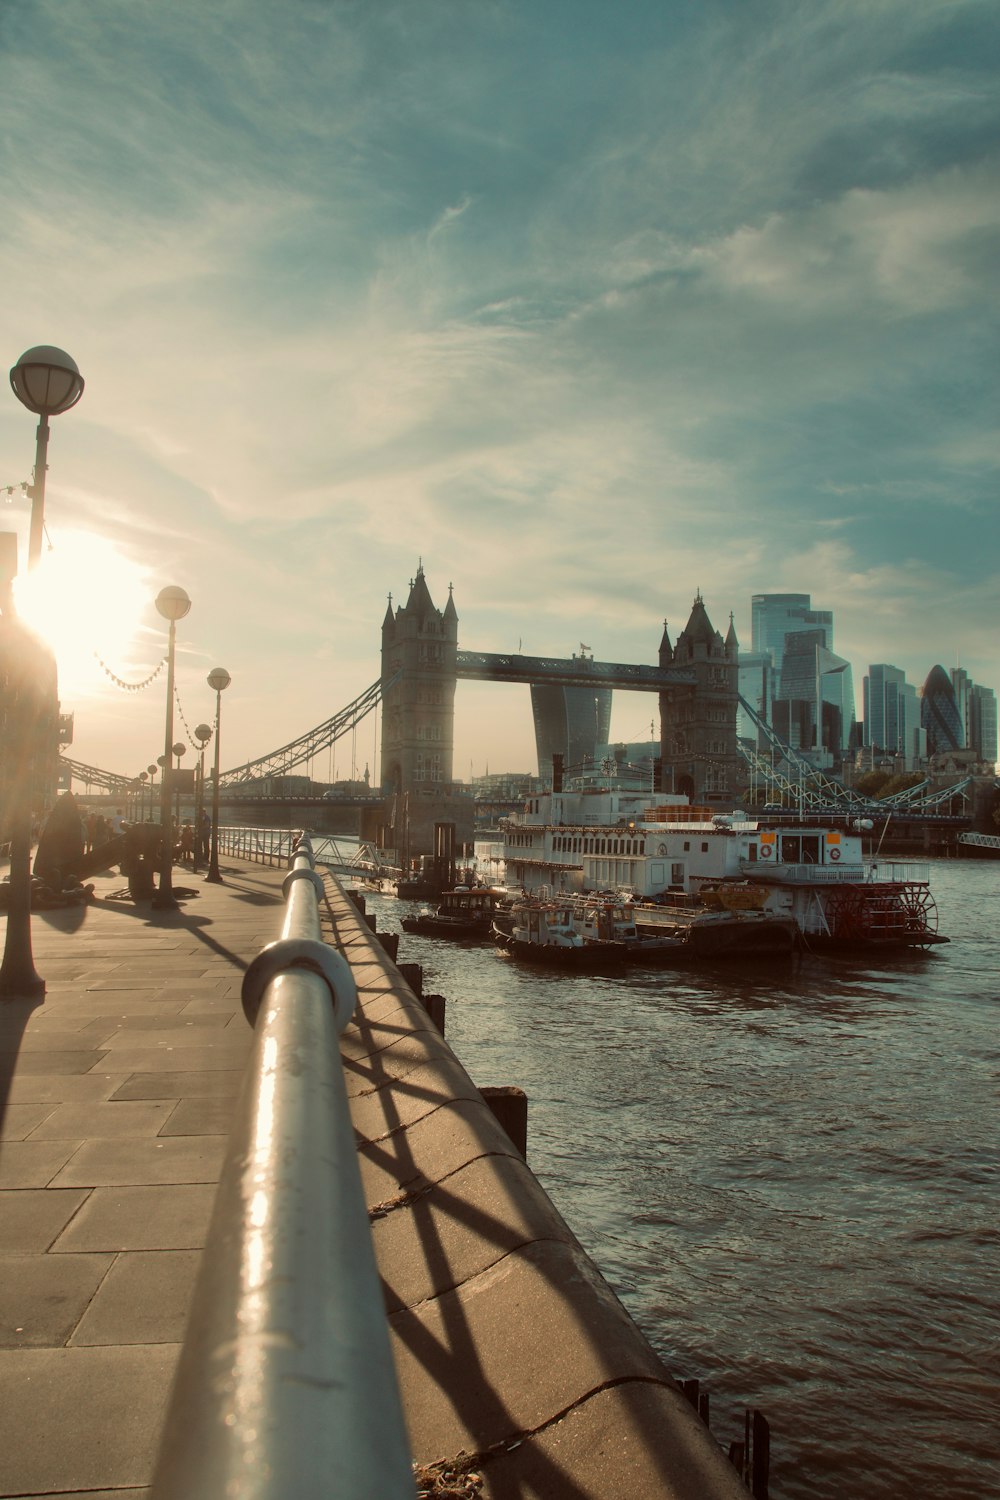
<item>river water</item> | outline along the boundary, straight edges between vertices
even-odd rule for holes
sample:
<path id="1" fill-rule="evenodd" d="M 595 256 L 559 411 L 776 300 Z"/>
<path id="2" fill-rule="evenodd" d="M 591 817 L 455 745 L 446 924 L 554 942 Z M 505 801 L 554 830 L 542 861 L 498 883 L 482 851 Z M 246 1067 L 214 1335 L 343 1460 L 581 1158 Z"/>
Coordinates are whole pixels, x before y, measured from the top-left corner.
<path id="1" fill-rule="evenodd" d="M 399 958 L 423 964 L 425 989 L 447 996 L 447 1039 L 477 1084 L 518 1084 L 529 1093 L 528 1160 L 564 1217 L 677 1378 L 697 1376 L 710 1393 L 713 1433 L 724 1446 L 741 1434 L 744 1407 L 760 1408 L 771 1423 L 773 1500 L 982 1499 L 1000 1494 L 997 1317 L 1000 1311 L 997 1152 L 999 862 L 933 861 L 932 884 L 949 947 L 892 958 L 805 957 L 697 972 L 629 971 L 621 978 L 560 975 L 522 966 L 489 947 L 462 947 L 402 934 Z M 410 904 L 368 893 L 380 930 L 397 931 Z"/>

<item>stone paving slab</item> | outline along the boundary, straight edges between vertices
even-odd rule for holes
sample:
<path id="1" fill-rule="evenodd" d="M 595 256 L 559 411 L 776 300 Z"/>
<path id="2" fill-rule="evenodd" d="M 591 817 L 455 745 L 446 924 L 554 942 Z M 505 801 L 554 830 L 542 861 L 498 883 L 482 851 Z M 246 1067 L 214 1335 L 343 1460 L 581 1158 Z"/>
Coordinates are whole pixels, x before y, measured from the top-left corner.
<path id="1" fill-rule="evenodd" d="M 192 1292 L 200 1258 L 199 1250 L 125 1252 L 116 1256 L 68 1342 L 72 1345 L 106 1345 L 111 1346 L 162 1343 L 180 1343 L 183 1339 Z"/>
<path id="2" fill-rule="evenodd" d="M 179 1346 L 155 1344 L 112 1348 L 67 1348 L 0 1351 L 0 1403 L 6 1430 L 18 1439 L 0 1444 L 0 1494 L 4 1497 L 131 1489 L 149 1485 Z"/>
<path id="3" fill-rule="evenodd" d="M 112 1250 L 116 1251 L 190 1249 L 201 1248 L 204 1244 L 217 1184 L 213 1182 L 203 1184 L 122 1186 L 84 1190 L 50 1190 L 49 1195 L 79 1200 L 58 1231 L 48 1240 L 52 1253 L 87 1250 Z"/>
<path id="4" fill-rule="evenodd" d="M 52 1248 L 62 1232 L 89 1196 L 86 1189 L 43 1189 L 14 1190 L 3 1195 L 0 1217 L 0 1252 L 42 1252 Z M 108 1249 L 108 1245 L 78 1245 L 79 1249 Z"/>

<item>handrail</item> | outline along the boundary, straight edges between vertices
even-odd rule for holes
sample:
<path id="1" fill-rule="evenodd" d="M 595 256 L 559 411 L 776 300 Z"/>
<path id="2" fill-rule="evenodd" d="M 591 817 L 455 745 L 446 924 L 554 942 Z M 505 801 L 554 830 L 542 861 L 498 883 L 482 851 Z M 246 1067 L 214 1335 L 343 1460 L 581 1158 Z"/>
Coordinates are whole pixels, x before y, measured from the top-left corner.
<path id="1" fill-rule="evenodd" d="M 345 958 L 321 941 L 317 893 L 322 887 L 308 839 L 302 838 L 284 886 L 287 904 L 281 940 L 266 947 L 246 972 L 243 989 L 244 1008 L 255 1029 L 255 1039 L 223 1168 L 161 1443 L 152 1492 L 153 1500 L 215 1500 L 230 1494 L 245 1500 L 413 1499 L 411 1463 L 337 1042 L 353 1011 L 357 989 Z"/>
<path id="2" fill-rule="evenodd" d="M 219 828 L 219 853 L 226 857 L 243 859 L 249 862 L 265 863 L 270 865 L 291 863 L 300 835 L 299 830 L 279 829 L 238 825 L 226 825 Z"/>

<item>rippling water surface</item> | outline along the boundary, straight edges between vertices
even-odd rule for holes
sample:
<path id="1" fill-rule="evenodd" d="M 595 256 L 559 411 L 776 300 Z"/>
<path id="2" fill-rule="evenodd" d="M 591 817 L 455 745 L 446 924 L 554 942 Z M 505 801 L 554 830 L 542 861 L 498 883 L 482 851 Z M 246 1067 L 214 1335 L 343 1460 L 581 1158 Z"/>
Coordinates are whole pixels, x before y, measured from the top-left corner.
<path id="1" fill-rule="evenodd" d="M 941 928 L 953 943 L 928 954 L 877 960 L 809 957 L 695 973 L 635 971 L 620 979 L 555 975 L 518 965 L 489 947 L 465 948 L 402 935 L 399 958 L 423 964 L 426 988 L 448 996 L 447 1039 L 478 1084 L 520 1084 L 529 1094 L 529 1161 L 562 1213 L 675 1375 L 700 1377 L 711 1393 L 713 1432 L 724 1445 L 741 1434 L 744 1406 L 761 1408 L 772 1427 L 772 1494 L 776 1500 L 887 1500 L 917 1495 L 974 1500 L 1000 1493 L 997 1459 L 997 1316 L 1000 1306 L 997 1206 L 998 946 L 1000 863 L 952 861 L 931 866 Z M 391 897 L 367 896 L 381 930 L 395 930 L 408 907 Z"/>

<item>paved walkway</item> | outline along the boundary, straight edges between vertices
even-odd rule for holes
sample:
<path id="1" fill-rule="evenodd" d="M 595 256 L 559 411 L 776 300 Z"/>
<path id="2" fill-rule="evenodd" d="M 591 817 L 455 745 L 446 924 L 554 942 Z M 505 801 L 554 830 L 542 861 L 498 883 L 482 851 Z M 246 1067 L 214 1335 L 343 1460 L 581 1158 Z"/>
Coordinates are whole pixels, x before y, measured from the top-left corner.
<path id="1" fill-rule="evenodd" d="M 281 931 L 283 870 L 248 865 L 224 868 L 226 885 L 212 885 L 177 868 L 174 885 L 198 891 L 176 914 L 133 904 L 119 875 L 98 875 L 93 904 L 33 914 L 32 933 L 36 968 L 48 985 L 42 1003 L 0 1002 L 0 1097 L 7 1095 L 0 1139 L 0 1470 L 0 1496 L 134 1489 L 148 1485 L 199 1253 L 204 1240 L 231 1112 L 251 1040 L 238 997 L 243 972 L 252 957 Z"/>
<path id="2" fill-rule="evenodd" d="M 0 1147 L 0 1497 L 145 1497 L 251 1033 L 242 1013 L 239 989 L 246 964 L 281 931 L 283 870 L 228 861 L 222 886 L 175 871 L 175 887 L 198 892 L 175 913 L 132 904 L 118 875 L 99 876 L 94 904 L 34 915 L 34 959 L 49 988 L 42 1004 L 0 1002 L 0 1099 L 6 1096 Z M 359 988 L 359 1010 L 342 1041 L 342 1057 L 412 1449 L 421 1466 L 472 1469 L 467 1493 L 492 1500 L 739 1500 L 746 1492 L 648 1344 L 630 1321 L 340 886 L 328 877 L 323 934 L 347 953 Z"/>

